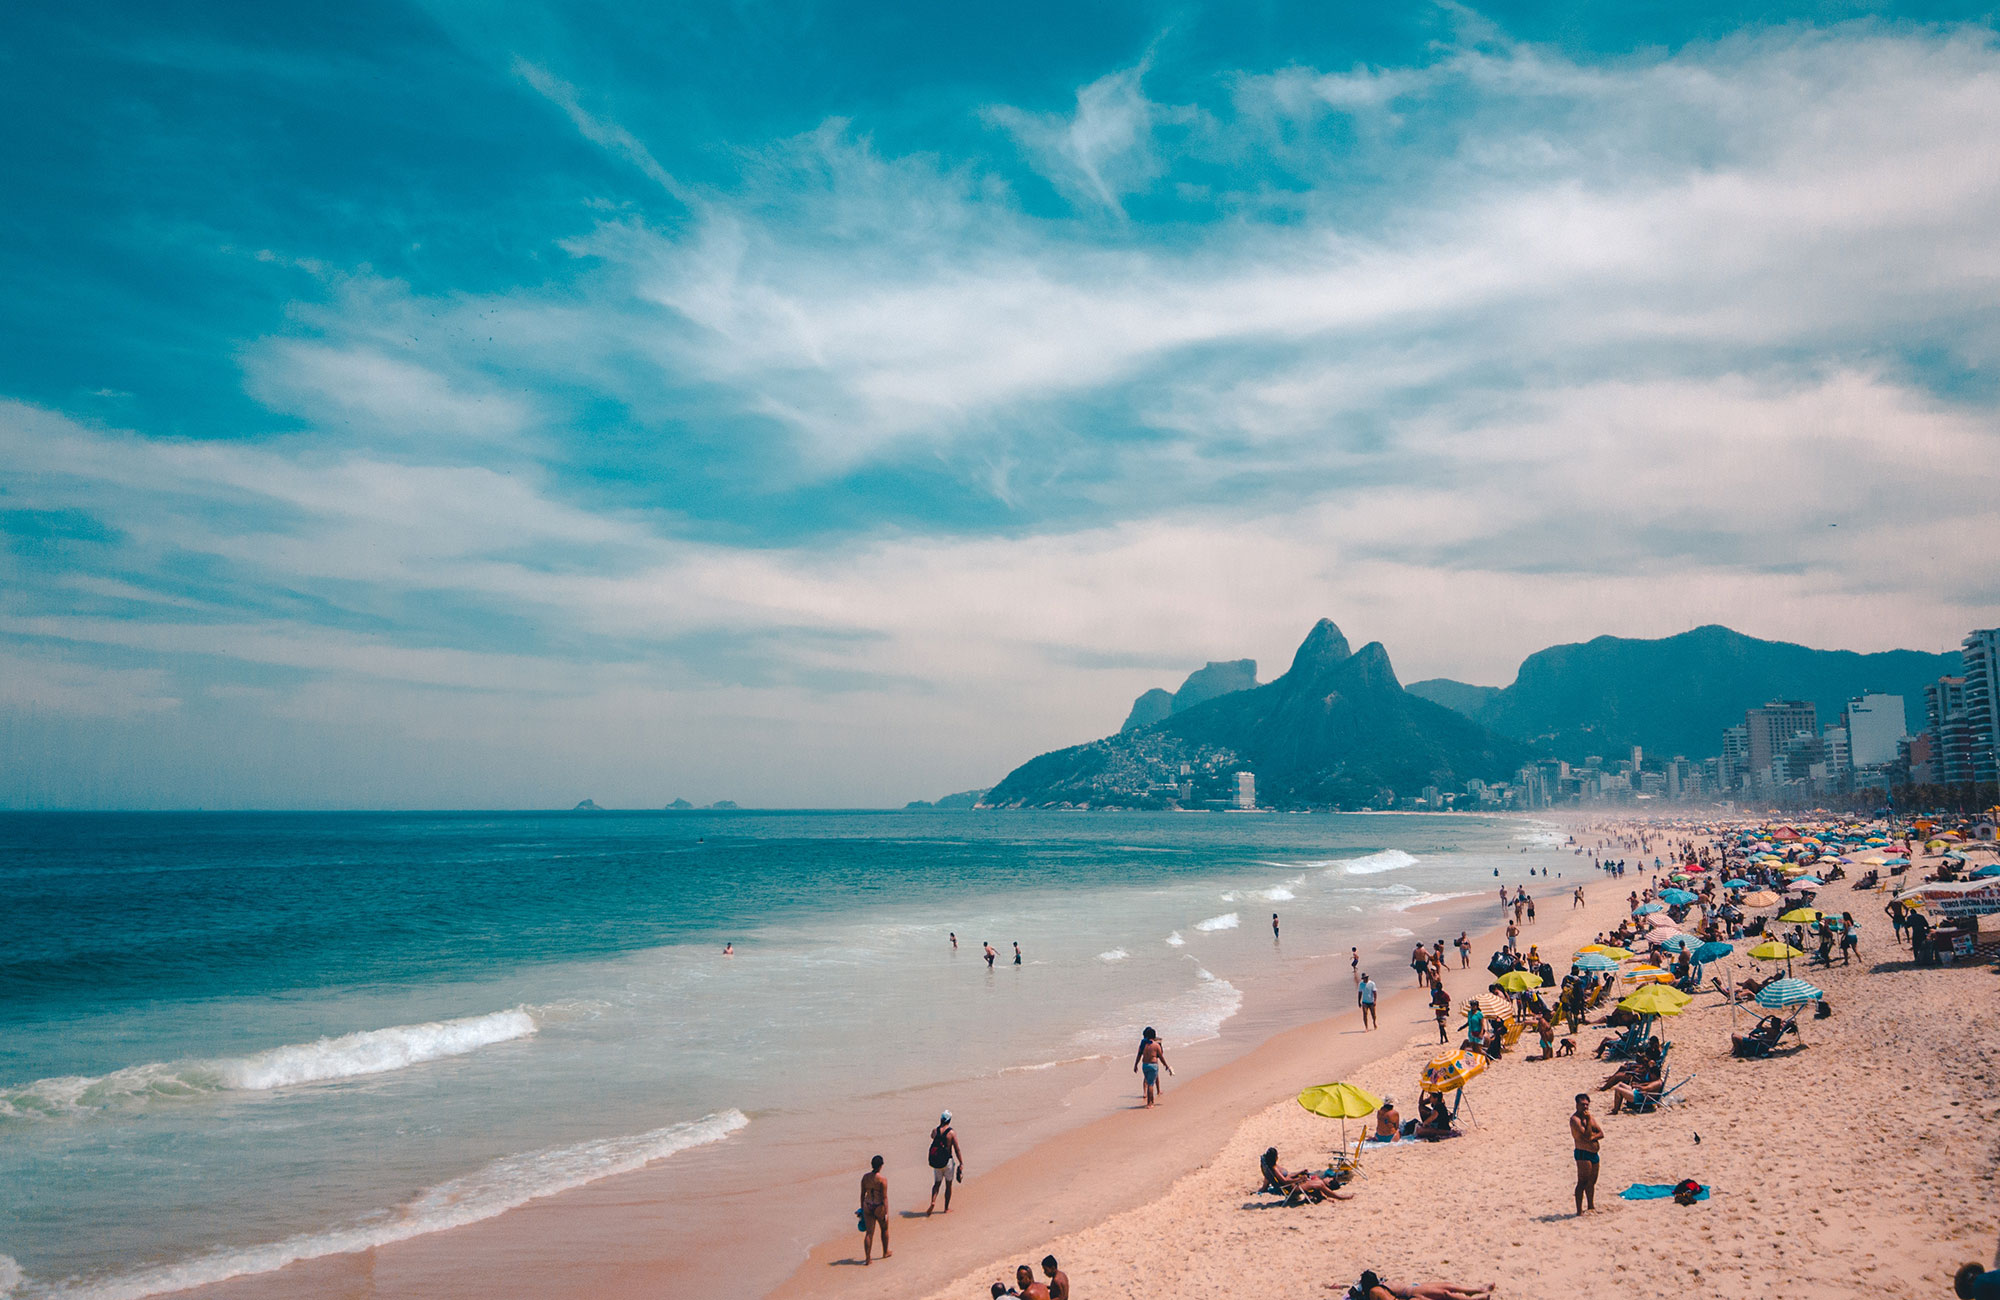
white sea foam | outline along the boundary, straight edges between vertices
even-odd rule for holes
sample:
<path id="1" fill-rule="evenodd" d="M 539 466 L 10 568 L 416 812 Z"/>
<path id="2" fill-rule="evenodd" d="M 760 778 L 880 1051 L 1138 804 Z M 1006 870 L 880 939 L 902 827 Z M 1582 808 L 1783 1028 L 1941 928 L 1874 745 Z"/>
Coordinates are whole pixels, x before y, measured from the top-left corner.
<path id="1" fill-rule="evenodd" d="M 1461 891 L 1449 893 L 1417 893 L 1408 898 L 1388 904 L 1384 910 L 1396 912 L 1405 912 L 1417 907 L 1428 907 L 1461 898 L 1474 896 L 1484 891 Z"/>
<path id="2" fill-rule="evenodd" d="M 1392 937 L 1413 937 L 1413 931 L 1399 927 L 1390 927 L 1386 933 Z"/>
<path id="3" fill-rule="evenodd" d="M 1405 868 L 1414 864 L 1419 860 L 1414 856 L 1398 849 L 1388 849 L 1377 853 L 1337 863 L 1329 874 L 1358 875 L 1370 875 Z"/>
<path id="4" fill-rule="evenodd" d="M 1184 946 L 1186 941 L 1177 930 L 1170 933 L 1165 940 L 1168 945 L 1178 947 Z"/>
<path id="5" fill-rule="evenodd" d="M 228 1091 L 261 1091 L 394 1071 L 533 1035 L 538 1029 L 537 1009 L 524 1006 L 479 1016 L 366 1031 L 275 1048 L 243 1057 L 144 1064 L 97 1076 L 66 1076 L 40 1080 L 20 1088 L 0 1089 L 0 1120 L 62 1117 L 165 1100 L 186 1099 Z M 571 1018 L 575 1007 L 548 1008 L 552 1019 Z"/>
<path id="6" fill-rule="evenodd" d="M 0 1254 L 0 1300 L 5 1300 L 23 1280 L 22 1270 L 13 1258 L 4 1254 Z"/>
<path id="7" fill-rule="evenodd" d="M 255 1246 L 228 1249 L 103 1280 L 73 1282 L 52 1293 L 66 1300 L 130 1300 L 215 1283 L 234 1277 L 270 1272 L 299 1261 L 357 1252 L 487 1219 L 532 1201 L 639 1168 L 688 1149 L 722 1140 L 750 1123 L 740 1111 L 731 1110 L 640 1134 L 596 1140 L 501 1158 L 467 1175 L 436 1185 L 385 1215 L 371 1216 L 369 1221 Z"/>
<path id="8" fill-rule="evenodd" d="M 1039 1072 L 1070 1064 L 1085 1063 L 1106 1059 L 1102 1053 L 1093 1053 L 1085 1055 L 1027 1065 L 1006 1066 L 1001 1069 L 1000 1074 L 1004 1075 L 1012 1073 Z"/>
<path id="9" fill-rule="evenodd" d="M 1128 1052 L 1138 1040 L 1143 1026 L 1152 1025 L 1169 1045 L 1176 1046 L 1218 1038 L 1224 1024 L 1242 1008 L 1243 994 L 1232 984 L 1196 964 L 1196 984 L 1164 1000 L 1151 1001 L 1140 1007 L 1128 1007 L 1118 1023 L 1080 1032 L 1073 1040 L 1084 1045 Z M 1142 1013 L 1144 1020 L 1132 1018 Z"/>
<path id="10" fill-rule="evenodd" d="M 1233 903 L 1237 901 L 1237 893 L 1234 891 L 1228 891 L 1220 894 L 1220 900 L 1226 903 Z"/>
<path id="11" fill-rule="evenodd" d="M 1126 960 L 1130 954 L 1122 948 L 1115 948 L 1097 955 L 1099 960 L 1108 963 Z"/>
<path id="12" fill-rule="evenodd" d="M 1240 916 L 1236 913 L 1232 912 L 1206 919 L 1195 924 L 1194 928 L 1199 931 L 1210 932 L 1236 928 L 1240 922 Z"/>
<path id="13" fill-rule="evenodd" d="M 1278 902 L 1294 900 L 1296 896 L 1291 889 L 1283 885 L 1279 885 L 1258 892 L 1258 896 L 1268 901 Z"/>

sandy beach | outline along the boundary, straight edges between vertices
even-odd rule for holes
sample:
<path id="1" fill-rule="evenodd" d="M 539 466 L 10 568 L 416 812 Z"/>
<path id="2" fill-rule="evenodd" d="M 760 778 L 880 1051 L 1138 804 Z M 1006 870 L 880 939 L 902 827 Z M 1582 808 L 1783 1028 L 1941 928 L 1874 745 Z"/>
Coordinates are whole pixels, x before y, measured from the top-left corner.
<path id="1" fill-rule="evenodd" d="M 1003 1190 L 1048 1211 L 1049 1230 L 1036 1238 L 996 1217 L 908 1235 L 890 1284 L 880 1263 L 863 1279 L 816 1256 L 781 1295 L 843 1296 L 868 1290 L 969 1300 L 1022 1263 L 1056 1254 L 1080 1296 L 1320 1295 L 1326 1281 L 1345 1287 L 1366 1267 L 1401 1280 L 1493 1284 L 1500 1296 L 1583 1295 L 1610 1283 L 1621 1296 L 1946 1296 L 1958 1263 L 1992 1260 L 2000 1216 L 2000 997 L 1990 966 L 1917 969 L 1890 938 L 1877 895 L 1864 893 L 1862 959 L 1811 973 L 1835 1014 L 1806 1024 L 1803 1047 L 1760 1062 L 1730 1058 L 1731 1010 L 1710 993 L 1665 1027 L 1683 1102 L 1658 1115 L 1609 1115 L 1610 1096 L 1593 1092 L 1609 1068 L 1588 1055 L 1601 1033 L 1586 1025 L 1577 1057 L 1537 1063 L 1513 1053 L 1470 1085 L 1476 1124 L 1460 1139 L 1371 1150 L 1351 1202 L 1275 1209 L 1255 1193 L 1257 1154 L 1275 1144 L 1288 1167 L 1324 1164 L 1337 1140 L 1338 1124 L 1306 1114 L 1289 1096 L 1308 1084 L 1343 1078 L 1414 1109 L 1416 1074 L 1435 1049 L 1435 1027 L 1414 998 L 1399 995 L 1383 1007 L 1381 1035 L 1361 1038 L 1343 1022 L 1301 1031 L 1321 1045 L 1277 1044 L 1239 1064 L 1245 1077 L 1215 1081 L 1265 1100 L 1217 1146 L 1166 1114 L 1118 1116 L 1024 1162 L 1051 1175 L 1019 1173 Z M 1153 1143 L 1200 1147 L 1200 1164 L 1147 1202 L 1078 1227 L 1067 1169 L 1097 1170 Z M 1573 1165 L 1566 1122 L 1576 1092 L 1591 1091 L 1606 1132 L 1597 1212 L 1579 1219 L 1572 1212 Z M 1595 883 L 1587 910 L 1548 912 L 1524 938 L 1561 957 L 1621 915 L 1627 880 Z M 1712 1187 L 1711 1199 L 1693 1206 L 1618 1199 L 1626 1185 L 1687 1179 Z M 1155 1191 L 1164 1157 L 1139 1157 L 1128 1178 Z M 1486 973 L 1455 972 L 1454 998 L 1485 987 Z M 980 1263 L 938 1276 L 978 1244 L 995 1246 Z"/>

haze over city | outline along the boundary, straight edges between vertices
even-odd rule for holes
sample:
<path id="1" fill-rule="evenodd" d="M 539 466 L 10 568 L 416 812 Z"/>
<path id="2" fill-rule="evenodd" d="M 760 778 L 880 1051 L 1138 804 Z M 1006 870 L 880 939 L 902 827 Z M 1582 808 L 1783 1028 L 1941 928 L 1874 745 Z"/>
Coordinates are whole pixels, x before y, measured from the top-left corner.
<path id="1" fill-rule="evenodd" d="M 1820 9 L 1581 15 L 1442 6 L 1342 17 L 1307 6 L 898 13 L 867 5 L 636 11 L 437 4 L 231 10 L 61 9 L 10 16 L 6 347 L 0 362 L 0 805 L 35 807 L 658 807 L 675 797 L 771 806 L 882 806 L 992 783 L 1029 755 L 1114 731 L 1134 696 L 1215 659 L 1251 657 L 1277 672 L 1319 616 L 1388 648 L 1399 676 L 1505 685 L 1525 654 L 1594 635 L 1663 636 L 1705 623 L 1824 648 L 1945 650 L 2000 619 L 1998 268 L 2000 54 L 1990 30 L 1939 12 L 1833 21 Z"/>

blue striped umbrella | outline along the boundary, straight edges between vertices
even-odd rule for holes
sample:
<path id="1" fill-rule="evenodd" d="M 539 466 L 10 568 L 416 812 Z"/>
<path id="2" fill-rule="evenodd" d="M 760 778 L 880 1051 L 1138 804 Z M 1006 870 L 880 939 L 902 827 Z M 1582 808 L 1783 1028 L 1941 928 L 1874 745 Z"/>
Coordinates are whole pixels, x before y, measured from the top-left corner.
<path id="1" fill-rule="evenodd" d="M 1791 882 L 1791 887 L 1821 887 L 1825 882 L 1819 878 L 1808 874 L 1797 878 Z"/>
<path id="2" fill-rule="evenodd" d="M 1578 970 L 1591 973 L 1599 973 L 1618 970 L 1618 962 L 1599 953 L 1582 953 L 1575 958 L 1573 965 Z"/>
<path id="3" fill-rule="evenodd" d="M 1823 991 L 1802 979 L 1796 978 L 1786 978 L 1768 985 L 1755 995 L 1758 1004 L 1767 1008 L 1779 1008 L 1817 1001 L 1823 997 Z"/>
<path id="4" fill-rule="evenodd" d="M 1660 912 L 1664 910 L 1661 904 L 1653 903 L 1646 903 L 1633 910 L 1635 915 L 1646 915 Z"/>
<path id="5" fill-rule="evenodd" d="M 1700 941 L 1694 937 L 1686 934 L 1677 934 L 1662 941 L 1659 946 L 1665 950 L 1677 952 L 1689 952 L 1700 946 Z"/>
<path id="6" fill-rule="evenodd" d="M 1733 954 L 1733 945 L 1718 941 L 1703 943 L 1692 951 L 1694 960 L 1705 963 Z"/>

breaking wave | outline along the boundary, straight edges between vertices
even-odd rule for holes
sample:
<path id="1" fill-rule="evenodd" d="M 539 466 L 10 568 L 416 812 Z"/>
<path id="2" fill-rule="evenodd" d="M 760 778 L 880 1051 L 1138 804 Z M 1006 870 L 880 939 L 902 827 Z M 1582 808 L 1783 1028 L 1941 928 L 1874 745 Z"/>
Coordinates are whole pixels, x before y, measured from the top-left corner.
<path id="1" fill-rule="evenodd" d="M 1236 928 L 1240 922 L 1239 914 L 1232 912 L 1206 919 L 1195 924 L 1193 928 L 1198 931 L 1211 932 Z"/>
<path id="2" fill-rule="evenodd" d="M 261 1091 L 390 1072 L 534 1035 L 541 1025 L 537 1009 L 524 1006 L 478 1016 L 365 1031 L 274 1048 L 242 1057 L 144 1064 L 97 1076 L 66 1076 L 43 1079 L 19 1088 L 0 1088 L 0 1120 L 55 1119 L 158 1102 L 192 1099 L 224 1092 Z"/>
<path id="3" fill-rule="evenodd" d="M 1328 874 L 1369 875 L 1405 868 L 1415 864 L 1420 859 L 1399 849 L 1388 849 L 1373 854 L 1336 863 Z"/>
<path id="4" fill-rule="evenodd" d="M 1098 960 L 1109 963 L 1125 960 L 1131 955 L 1122 948 L 1116 948 L 1098 954 Z"/>

